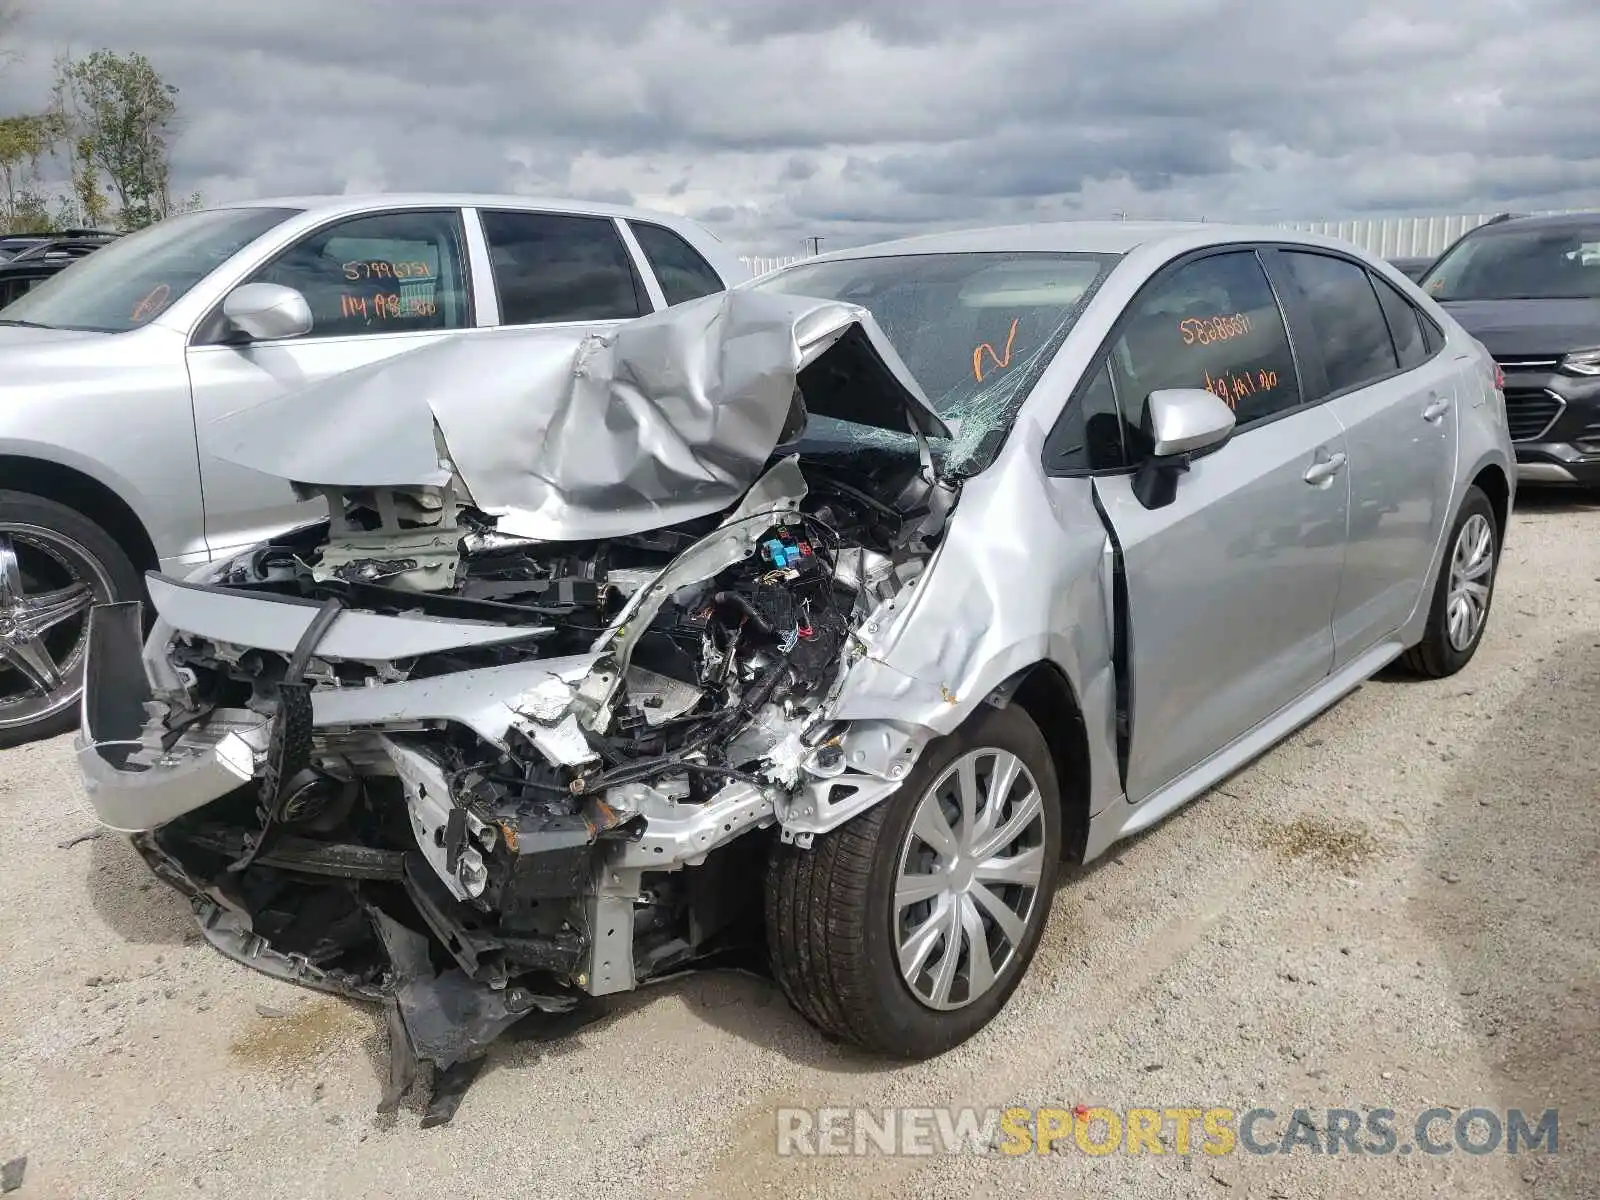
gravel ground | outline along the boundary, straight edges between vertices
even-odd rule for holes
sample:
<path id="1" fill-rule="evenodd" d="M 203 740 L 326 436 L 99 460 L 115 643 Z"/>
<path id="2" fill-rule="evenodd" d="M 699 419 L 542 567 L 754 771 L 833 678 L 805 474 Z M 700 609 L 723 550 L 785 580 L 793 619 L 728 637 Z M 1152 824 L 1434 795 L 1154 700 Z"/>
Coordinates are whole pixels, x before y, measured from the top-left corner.
<path id="1" fill-rule="evenodd" d="M 113 836 L 60 846 L 89 829 L 66 739 L 0 754 L 0 871 L 10 898 L 1 906 L 0 1161 L 28 1155 L 20 1197 L 367 1196 L 832 1196 L 1403 1197 L 1594 1198 L 1600 1190 L 1600 798 L 1592 774 L 1600 717 L 1600 507 L 1528 496 L 1514 523 L 1489 636 L 1469 670 L 1440 684 L 1380 677 L 1242 774 L 1063 886 L 1033 970 L 997 1023 L 938 1062 L 891 1068 L 824 1043 L 764 980 L 733 973 L 707 974 L 622 999 L 601 1023 L 563 1041 L 501 1044 L 450 1127 L 419 1130 L 417 1106 L 377 1118 L 386 1039 L 374 1011 L 276 982 L 230 963 L 197 940 L 184 906 Z M 1235 1155 L 781 1158 L 774 1152 L 774 1109 L 786 1105 L 1079 1105 L 1131 1107 L 1393 1108 L 1401 1132 L 1427 1107 L 1560 1109 L 1558 1155 Z"/>

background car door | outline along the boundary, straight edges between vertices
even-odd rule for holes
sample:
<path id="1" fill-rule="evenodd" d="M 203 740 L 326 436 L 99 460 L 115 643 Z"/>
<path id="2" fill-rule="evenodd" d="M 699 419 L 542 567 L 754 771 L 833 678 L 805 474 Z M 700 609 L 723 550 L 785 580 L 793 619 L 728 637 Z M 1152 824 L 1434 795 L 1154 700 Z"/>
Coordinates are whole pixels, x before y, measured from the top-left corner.
<path id="1" fill-rule="evenodd" d="M 1336 670 L 1403 626 L 1416 605 L 1449 514 L 1456 459 L 1456 362 L 1430 350 L 1421 315 L 1396 289 L 1353 260 L 1330 254 L 1283 249 L 1267 257 L 1283 288 L 1291 322 L 1306 347 L 1306 390 L 1324 397 L 1345 430 L 1350 460 L 1351 509 L 1349 539 L 1334 620 Z"/>
<path id="2" fill-rule="evenodd" d="M 205 511 L 205 536 L 213 556 L 259 541 L 296 522 L 314 519 L 324 513 L 323 501 L 297 502 L 286 482 L 219 459 L 211 453 L 209 422 L 227 413 L 262 403 L 331 375 L 422 346 L 474 324 L 461 212 L 456 209 L 420 209 L 355 216 L 330 224 L 304 237 L 255 273 L 249 281 L 278 283 L 298 290 L 308 299 L 314 327 L 301 337 L 257 344 L 226 344 L 227 329 L 218 312 L 202 324 L 188 352 Z"/>
<path id="3" fill-rule="evenodd" d="M 1253 251 L 1233 251 L 1194 259 L 1168 270 L 1135 299 L 1109 355 L 1109 376 L 1122 416 L 1128 464 L 1138 464 L 1150 445 L 1141 420 L 1145 399 L 1153 389 L 1207 387 L 1233 405 L 1239 425 L 1228 444 L 1193 461 L 1169 506 L 1149 510 L 1133 495 L 1131 474 L 1100 475 L 1094 485 L 1123 555 L 1128 613 L 1128 678 L 1131 707 L 1127 796 L 1135 804 L 1298 698 L 1328 675 L 1333 655 L 1332 613 L 1342 571 L 1348 503 L 1344 437 L 1339 423 L 1326 407 L 1305 405 L 1284 322 L 1261 262 Z"/>
<path id="4" fill-rule="evenodd" d="M 478 209 L 487 248 L 501 325 L 582 323 L 599 325 L 634 318 L 653 311 L 647 286 L 613 219 L 598 216 L 505 209 Z"/>

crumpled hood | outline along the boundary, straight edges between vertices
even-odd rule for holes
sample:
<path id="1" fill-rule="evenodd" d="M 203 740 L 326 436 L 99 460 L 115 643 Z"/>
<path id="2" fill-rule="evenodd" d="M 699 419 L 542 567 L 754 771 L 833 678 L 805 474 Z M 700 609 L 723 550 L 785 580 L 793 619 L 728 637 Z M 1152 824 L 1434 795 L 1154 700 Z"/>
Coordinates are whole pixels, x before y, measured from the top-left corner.
<path id="1" fill-rule="evenodd" d="M 746 493 L 777 446 L 797 432 L 807 412 L 879 427 L 943 437 L 950 434 L 871 315 L 859 306 L 737 288 L 604 329 L 521 329 L 468 333 L 334 377 L 295 393 L 216 419 L 213 443 L 217 456 L 300 485 L 331 488 L 443 486 L 457 473 L 476 507 L 499 518 L 501 532 L 546 540 L 588 540 L 640 532 L 719 511 Z"/>

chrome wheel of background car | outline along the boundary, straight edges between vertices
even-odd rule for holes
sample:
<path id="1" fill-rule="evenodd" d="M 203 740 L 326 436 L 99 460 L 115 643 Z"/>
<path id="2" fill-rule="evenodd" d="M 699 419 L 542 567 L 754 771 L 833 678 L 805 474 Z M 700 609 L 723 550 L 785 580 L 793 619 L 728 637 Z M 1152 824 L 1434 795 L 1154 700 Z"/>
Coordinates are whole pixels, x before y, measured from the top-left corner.
<path id="1" fill-rule="evenodd" d="M 1452 552 L 1446 614 L 1446 627 L 1451 646 L 1458 651 L 1463 651 L 1473 644 L 1482 628 L 1488 612 L 1492 571 L 1494 567 L 1494 533 L 1490 520 L 1479 514 L 1474 514 L 1462 525 Z"/>
<path id="2" fill-rule="evenodd" d="M 1021 946 L 1032 915 L 1044 866 L 1045 818 L 1041 793 L 1031 772 L 1018 756 L 1003 750 L 986 748 L 967 752 L 950 764 L 922 796 L 901 848 L 892 913 L 901 975 L 919 1000 L 934 1010 L 960 1009 L 987 993 Z"/>
<path id="3" fill-rule="evenodd" d="M 0 729 L 24 725 L 53 715 L 75 704 L 81 690 L 88 610 L 92 604 L 111 600 L 114 588 L 105 567 L 78 542 L 58 531 L 31 524 L 0 523 Z"/>

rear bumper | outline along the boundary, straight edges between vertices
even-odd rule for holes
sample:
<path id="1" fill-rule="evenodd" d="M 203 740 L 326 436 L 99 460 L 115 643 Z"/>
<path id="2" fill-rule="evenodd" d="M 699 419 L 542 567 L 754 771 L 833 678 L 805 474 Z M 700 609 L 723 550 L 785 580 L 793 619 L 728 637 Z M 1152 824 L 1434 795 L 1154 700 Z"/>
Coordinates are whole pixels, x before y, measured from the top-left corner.
<path id="1" fill-rule="evenodd" d="M 149 830 L 197 809 L 250 782 L 266 753 L 269 719 L 247 710 L 219 710 L 201 727 L 191 729 L 170 748 L 163 748 L 154 734 L 147 734 L 148 704 L 153 697 L 141 657 L 142 641 L 141 606 L 137 601 L 97 606 L 91 609 L 80 729 L 73 742 L 91 810 L 102 824 L 117 831 L 133 833 Z"/>

